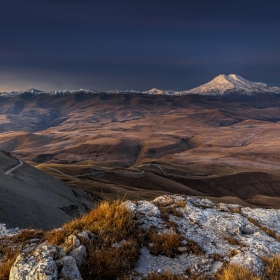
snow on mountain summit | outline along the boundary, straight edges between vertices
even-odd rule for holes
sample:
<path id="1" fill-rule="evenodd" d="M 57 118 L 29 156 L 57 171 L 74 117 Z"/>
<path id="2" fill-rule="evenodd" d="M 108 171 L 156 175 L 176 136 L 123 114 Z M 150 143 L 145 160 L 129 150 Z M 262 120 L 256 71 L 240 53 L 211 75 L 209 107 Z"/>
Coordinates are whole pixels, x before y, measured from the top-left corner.
<path id="1" fill-rule="evenodd" d="M 150 94 L 155 95 L 159 94 L 166 95 L 173 95 L 174 93 L 174 91 L 172 90 L 162 90 L 155 88 L 153 88 L 149 90 L 142 92 L 145 94 Z"/>
<path id="2" fill-rule="evenodd" d="M 246 79 L 238 75 L 234 74 L 227 75 L 221 74 L 209 82 L 195 88 L 189 90 L 181 91 L 167 90 L 163 90 L 155 88 L 145 91 L 139 92 L 141 91 L 129 90 L 121 91 L 117 90 L 111 91 L 104 91 L 88 89 L 70 90 L 57 90 L 48 92 L 39 90 L 32 88 L 25 91 L 0 92 L 0 97 L 13 97 L 18 95 L 27 94 L 38 95 L 43 93 L 51 95 L 64 95 L 80 93 L 81 94 L 94 94 L 98 93 L 115 94 L 137 94 L 162 95 L 188 95 L 192 94 L 205 95 L 223 95 L 233 93 L 243 94 L 248 95 L 252 95 L 256 93 L 273 93 L 280 94 L 280 87 L 271 87 L 264 83 L 260 82 L 253 82 Z"/>
<path id="3" fill-rule="evenodd" d="M 209 82 L 200 86 L 180 93 L 183 94 L 190 94 L 213 95 L 221 95 L 226 93 L 235 92 L 242 92 L 248 94 L 255 92 L 263 93 L 264 92 L 276 93 L 280 93 L 280 88 L 276 87 L 269 87 L 267 84 L 259 82 L 252 82 L 239 76 L 235 74 L 225 75 L 221 74 Z"/>

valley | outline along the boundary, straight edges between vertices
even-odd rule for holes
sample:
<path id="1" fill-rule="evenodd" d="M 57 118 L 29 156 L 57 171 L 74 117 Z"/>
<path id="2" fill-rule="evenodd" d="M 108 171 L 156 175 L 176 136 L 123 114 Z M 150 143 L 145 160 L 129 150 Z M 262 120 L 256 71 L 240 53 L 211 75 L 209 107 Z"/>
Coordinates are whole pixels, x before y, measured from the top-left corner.
<path id="1" fill-rule="evenodd" d="M 0 149 L 11 153 L 18 158 L 42 171 L 60 179 L 70 186 L 80 188 L 88 192 L 97 200 L 104 198 L 152 199 L 159 195 L 177 193 L 202 197 L 210 197 L 217 201 L 237 203 L 245 205 L 279 208 L 280 182 L 280 155 L 279 151 L 280 123 L 280 98 L 277 94 L 259 93 L 252 95 L 177 95 L 126 93 L 83 92 L 77 91 L 70 94 L 62 94 L 51 95 L 46 93 L 34 94 L 27 93 L 8 97 L 0 97 Z"/>

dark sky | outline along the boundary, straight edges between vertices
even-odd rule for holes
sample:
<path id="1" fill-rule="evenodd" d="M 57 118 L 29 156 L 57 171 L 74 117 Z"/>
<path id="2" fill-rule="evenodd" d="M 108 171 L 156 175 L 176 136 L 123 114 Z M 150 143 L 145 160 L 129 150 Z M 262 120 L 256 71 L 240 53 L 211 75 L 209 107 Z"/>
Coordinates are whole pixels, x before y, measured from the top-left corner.
<path id="1" fill-rule="evenodd" d="M 153 87 L 164 89 L 186 90 L 206 82 L 218 75 L 235 73 L 253 81 L 260 81 L 280 86 L 280 1 L 255 1 L 185 0 L 178 1 L 150 0 L 116 0 L 112 1 L 100 0 L 11 0 L 0 2 L 0 91 L 18 90 L 33 87 L 45 90 L 89 88 L 103 90 L 124 89 L 146 90 Z"/>

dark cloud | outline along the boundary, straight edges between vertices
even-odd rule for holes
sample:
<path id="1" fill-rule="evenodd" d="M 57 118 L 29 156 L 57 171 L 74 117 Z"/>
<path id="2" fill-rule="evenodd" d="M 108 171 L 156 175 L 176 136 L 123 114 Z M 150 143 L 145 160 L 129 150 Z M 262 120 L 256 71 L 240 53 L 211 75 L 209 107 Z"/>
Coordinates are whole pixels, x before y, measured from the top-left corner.
<path id="1" fill-rule="evenodd" d="M 0 91 L 7 88 L 30 87 L 43 85 L 45 89 L 86 87 L 102 89 L 123 89 L 132 88 L 141 90 L 153 87 L 176 89 L 181 90 L 196 86 L 221 73 L 236 73 L 247 78 L 280 85 L 279 73 L 280 61 L 279 51 L 280 47 L 280 18 L 278 14 L 280 6 L 277 1 L 222 1 L 218 0 L 172 1 L 151 0 L 133 1 L 121 0 L 117 1 L 31 0 L 11 0 L 0 3 L 0 32 L 1 36 L 0 53 Z"/>

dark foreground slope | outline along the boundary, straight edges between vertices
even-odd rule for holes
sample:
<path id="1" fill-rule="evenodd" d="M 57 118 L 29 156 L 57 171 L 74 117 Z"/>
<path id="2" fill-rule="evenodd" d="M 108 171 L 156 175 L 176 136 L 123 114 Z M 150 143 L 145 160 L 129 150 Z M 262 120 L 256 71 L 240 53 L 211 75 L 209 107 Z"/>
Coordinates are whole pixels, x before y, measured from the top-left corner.
<path id="1" fill-rule="evenodd" d="M 30 227 L 48 229 L 56 227 L 69 220 L 74 216 L 85 212 L 92 204 L 90 197 L 80 190 L 73 190 L 62 182 L 51 176 L 46 174 L 35 168 L 25 163 L 20 166 L 20 161 L 6 153 L 0 152 L 0 221 L 7 224 L 10 227 L 18 227 L 25 228 Z M 4 174 L 15 166 L 19 167 L 10 173 Z"/>

